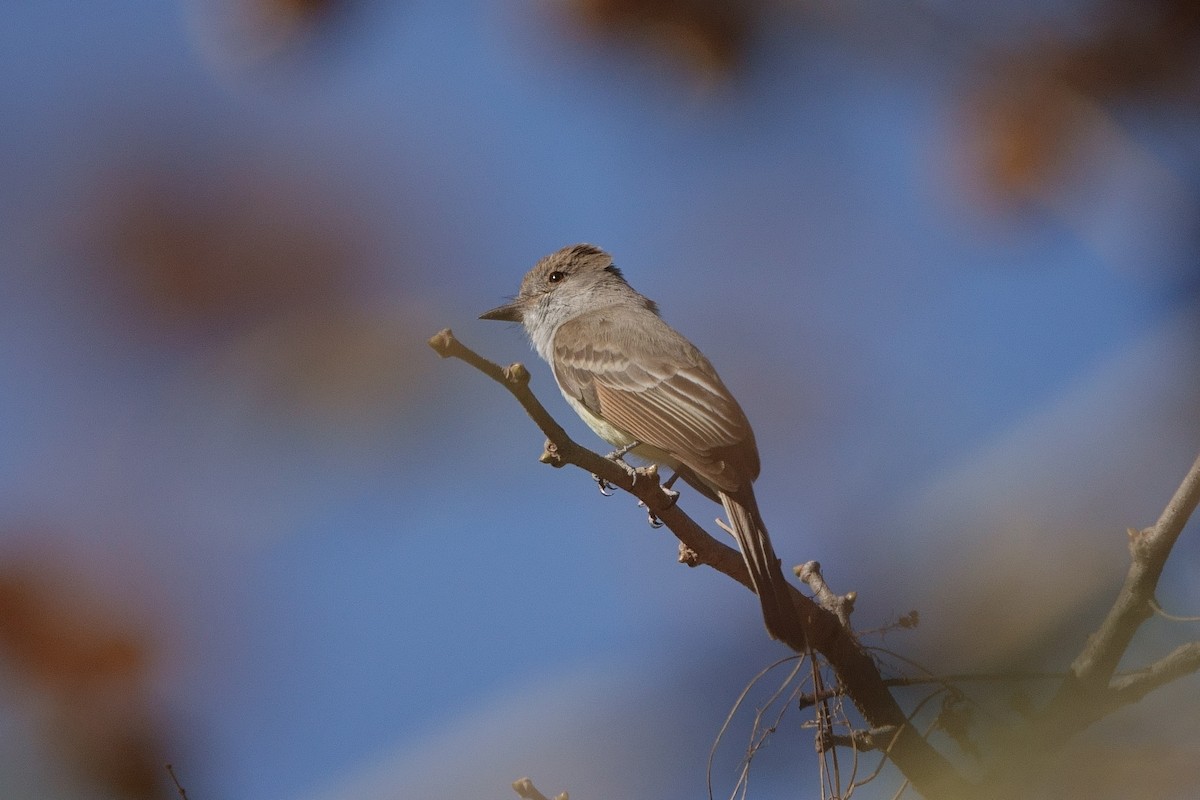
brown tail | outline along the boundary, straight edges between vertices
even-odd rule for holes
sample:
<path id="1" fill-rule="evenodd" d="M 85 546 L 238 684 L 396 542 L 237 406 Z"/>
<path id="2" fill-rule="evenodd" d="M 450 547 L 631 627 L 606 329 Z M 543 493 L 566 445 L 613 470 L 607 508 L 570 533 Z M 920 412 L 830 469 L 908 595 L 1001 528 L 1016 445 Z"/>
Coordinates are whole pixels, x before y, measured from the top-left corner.
<path id="1" fill-rule="evenodd" d="M 752 585 L 760 600 L 764 621 L 769 634 L 774 638 L 794 643 L 803 640 L 803 634 L 799 627 L 799 620 L 790 595 L 790 587 L 783 575 L 779 559 L 774 551 L 751 488 L 747 486 L 734 493 L 719 492 L 719 496 L 728 516 L 737 542 L 748 569 Z"/>

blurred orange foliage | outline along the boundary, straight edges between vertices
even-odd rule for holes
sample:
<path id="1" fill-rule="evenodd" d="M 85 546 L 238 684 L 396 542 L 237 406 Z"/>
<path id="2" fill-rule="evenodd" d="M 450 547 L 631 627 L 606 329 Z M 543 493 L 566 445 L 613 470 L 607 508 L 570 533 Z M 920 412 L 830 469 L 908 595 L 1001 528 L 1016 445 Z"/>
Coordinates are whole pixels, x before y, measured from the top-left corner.
<path id="1" fill-rule="evenodd" d="M 1077 39 L 1053 35 L 1033 45 L 1002 50 L 982 67 L 991 77 L 979 85 L 968 98 L 968 116 L 973 120 L 974 146 L 981 173 L 991 188 L 1003 195 L 1027 196 L 1045 186 L 1063 181 L 1074 167 L 1073 157 L 1095 126 L 1111 119 L 1097 110 L 1115 103 L 1194 104 L 1200 96 L 1200 4 L 1186 0 L 1123 0 L 1098 4 L 1094 33 Z"/>
<path id="2" fill-rule="evenodd" d="M 589 31 L 604 36 L 636 36 L 652 46 L 682 60 L 694 69 L 706 74 L 727 74 L 740 66 L 746 54 L 750 29 L 756 16 L 757 3 L 722 0 L 572 0 L 572 10 Z"/>
<path id="3" fill-rule="evenodd" d="M 68 765 L 80 781 L 121 798 L 141 800 L 166 796 L 162 771 L 164 738 L 148 711 L 147 686 L 150 647 L 144 632 L 136 629 L 100 597 L 90 596 L 43 565 L 8 566 L 0 575 L 0 659 L 7 665 L 9 675 L 41 717 L 40 726 L 52 741 L 52 748 Z"/>
<path id="4" fill-rule="evenodd" d="M 100 276 L 102 282 L 123 291 L 136 314 L 132 322 L 215 329 L 291 310 L 325 306 L 342 295 L 348 265 L 358 257 L 354 232 L 306 186 L 295 186 L 281 176 L 253 171 L 198 178 L 187 171 L 166 170 L 140 177 L 125 176 L 109 189 L 112 198 L 97 224 L 92 245 L 113 272 Z"/>

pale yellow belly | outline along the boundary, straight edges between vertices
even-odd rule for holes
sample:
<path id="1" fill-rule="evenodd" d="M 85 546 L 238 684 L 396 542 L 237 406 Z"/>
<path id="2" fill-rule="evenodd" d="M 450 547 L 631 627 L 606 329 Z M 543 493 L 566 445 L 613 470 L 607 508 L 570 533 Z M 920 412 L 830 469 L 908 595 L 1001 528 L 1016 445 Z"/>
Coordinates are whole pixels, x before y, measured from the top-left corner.
<path id="1" fill-rule="evenodd" d="M 598 436 L 611 445 L 617 448 L 626 446 L 633 442 L 634 438 L 624 431 L 610 424 L 594 414 L 577 399 L 563 393 L 564 397 L 572 408 L 579 416 Z M 632 450 L 631 454 L 645 460 L 674 470 L 678 467 L 678 462 L 666 453 L 644 442 Z"/>

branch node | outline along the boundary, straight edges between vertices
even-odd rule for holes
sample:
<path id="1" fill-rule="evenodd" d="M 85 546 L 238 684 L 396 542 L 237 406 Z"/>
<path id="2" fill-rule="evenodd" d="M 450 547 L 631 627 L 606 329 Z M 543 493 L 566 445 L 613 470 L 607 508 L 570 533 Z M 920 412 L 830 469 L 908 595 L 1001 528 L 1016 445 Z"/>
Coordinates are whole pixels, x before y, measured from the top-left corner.
<path id="1" fill-rule="evenodd" d="M 1131 556 L 1135 561 L 1140 560 L 1145 558 L 1153 540 L 1153 528 L 1146 528 L 1138 529 L 1129 527 L 1125 530 L 1129 538 L 1129 548 Z"/>
<path id="2" fill-rule="evenodd" d="M 450 328 L 445 328 L 432 336 L 428 341 L 429 345 L 436 351 L 441 358 L 451 357 L 453 345 L 457 342 Z"/>
<path id="3" fill-rule="evenodd" d="M 503 369 L 503 373 L 506 380 L 510 383 L 520 386 L 527 386 L 530 380 L 530 374 L 527 368 L 521 362 L 515 362 Z"/>
<path id="4" fill-rule="evenodd" d="M 811 560 L 803 564 L 793 567 L 793 573 L 805 583 L 809 582 L 808 576 L 812 574 L 820 575 L 821 566 L 819 562 L 815 560 Z"/>
<path id="5" fill-rule="evenodd" d="M 556 468 L 560 468 L 566 464 L 559 452 L 557 444 L 548 438 L 544 444 L 544 449 L 538 460 L 542 463 L 551 465 Z"/>
<path id="6" fill-rule="evenodd" d="M 678 559 L 680 563 L 690 567 L 695 567 L 702 564 L 699 554 L 693 549 L 689 547 L 684 543 L 680 541 Z"/>
<path id="7" fill-rule="evenodd" d="M 849 629 L 849 616 L 853 612 L 858 592 L 850 592 L 844 595 L 837 595 L 830 589 L 821 572 L 821 567 L 818 561 L 812 560 L 792 569 L 797 577 L 810 587 L 818 603 L 827 610 L 835 614 L 844 626 Z"/>

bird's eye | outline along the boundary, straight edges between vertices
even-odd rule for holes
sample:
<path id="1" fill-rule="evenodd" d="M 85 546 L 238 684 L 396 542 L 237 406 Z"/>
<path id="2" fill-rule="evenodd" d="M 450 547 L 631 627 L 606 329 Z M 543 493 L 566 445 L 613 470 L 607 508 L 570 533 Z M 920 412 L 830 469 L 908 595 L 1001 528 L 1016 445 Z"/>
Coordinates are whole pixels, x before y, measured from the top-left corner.
<path id="1" fill-rule="evenodd" d="M 548 281 L 552 283 L 556 283 L 560 281 L 566 277 L 566 273 L 559 271 L 552 271 L 548 276 Z"/>

